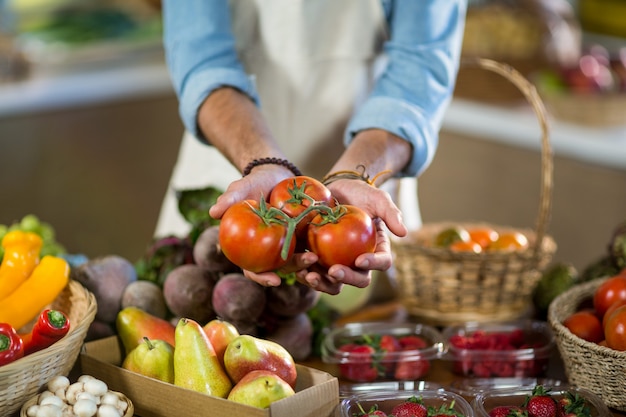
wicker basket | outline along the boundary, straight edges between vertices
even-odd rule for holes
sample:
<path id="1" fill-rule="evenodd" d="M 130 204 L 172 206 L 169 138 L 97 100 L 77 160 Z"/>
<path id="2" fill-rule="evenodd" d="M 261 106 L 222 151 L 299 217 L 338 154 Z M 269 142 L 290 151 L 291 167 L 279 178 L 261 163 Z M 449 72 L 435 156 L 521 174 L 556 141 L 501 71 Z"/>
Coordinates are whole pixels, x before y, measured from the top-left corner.
<path id="1" fill-rule="evenodd" d="M 572 334 L 562 323 L 569 315 L 578 310 L 580 306 L 591 300 L 595 291 L 607 278 L 603 278 L 577 285 L 556 297 L 550 305 L 548 313 L 548 320 L 554 332 L 557 346 L 564 364 L 564 369 L 569 383 L 574 386 L 584 388 L 600 396 L 606 405 L 622 411 L 626 411 L 626 352 L 614 350 L 582 339 Z"/>
<path id="2" fill-rule="evenodd" d="M 59 375 L 68 375 L 72 368 L 78 356 L 89 327 L 95 317 L 97 306 L 95 297 L 78 282 L 71 280 L 65 288 L 51 305 L 52 308 L 62 311 L 68 315 L 71 325 L 69 333 L 63 338 L 46 349 L 36 352 L 14 362 L 0 367 L 0 415 L 8 416 L 18 411 L 26 401 L 35 395 L 53 377 Z"/>
<path id="3" fill-rule="evenodd" d="M 128 407 L 123 417 L 132 417 L 134 414 L 134 406 L 131 400 L 122 393 L 114 391 L 112 392 L 117 394 L 121 399 L 127 402 Z M 27 417 L 27 411 L 30 406 L 37 404 L 39 397 L 37 394 L 28 400 L 22 407 L 20 413 L 20 417 Z"/>
<path id="4" fill-rule="evenodd" d="M 515 319 L 524 316 L 532 306 L 531 299 L 533 289 L 541 277 L 542 270 L 549 264 L 556 249 L 556 242 L 546 232 L 551 206 L 551 198 L 553 179 L 552 151 L 550 147 L 546 112 L 542 102 L 533 85 L 522 75 L 510 66 L 486 59 L 478 59 L 470 61 L 464 60 L 463 65 L 474 66 L 500 74 L 518 88 L 528 100 L 536 114 L 542 131 L 541 174 L 541 190 L 538 215 L 535 230 L 524 230 L 485 223 L 470 224 L 457 222 L 426 224 L 406 237 L 392 240 L 392 248 L 394 255 L 394 271 L 398 286 L 399 297 L 408 313 L 432 324 L 447 325 L 471 321 L 480 322 Z M 528 249 L 510 252 L 483 252 L 478 254 L 466 252 L 454 252 L 446 248 L 434 247 L 432 243 L 437 233 L 453 224 L 470 228 L 476 226 L 490 226 L 500 233 L 514 230 L 522 232 L 529 240 Z"/>

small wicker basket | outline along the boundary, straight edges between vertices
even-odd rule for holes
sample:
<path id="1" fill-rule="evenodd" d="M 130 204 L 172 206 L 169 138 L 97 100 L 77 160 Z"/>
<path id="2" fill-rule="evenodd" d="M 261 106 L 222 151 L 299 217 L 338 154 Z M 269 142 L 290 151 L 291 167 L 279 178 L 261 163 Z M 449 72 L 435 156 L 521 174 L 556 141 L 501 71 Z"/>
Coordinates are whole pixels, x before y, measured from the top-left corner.
<path id="1" fill-rule="evenodd" d="M 595 291 L 608 278 L 601 278 L 589 282 L 577 285 L 573 287 L 556 297 L 550 305 L 548 313 L 548 320 L 554 332 L 557 346 L 564 364 L 564 369 L 569 383 L 574 386 L 586 389 L 598 395 L 606 405 L 618 410 L 626 411 L 626 352 L 616 350 L 587 341 L 572 334 L 562 323 L 571 314 L 590 301 Z"/>
<path id="2" fill-rule="evenodd" d="M 131 400 L 127 396 L 122 393 L 114 391 L 111 391 L 119 396 L 123 400 L 128 404 L 126 411 L 122 417 L 132 417 L 134 414 L 134 406 Z M 26 417 L 28 416 L 27 412 L 29 407 L 37 404 L 39 399 L 39 395 L 35 395 L 28 400 L 22 407 L 20 413 L 20 417 Z"/>
<path id="3" fill-rule="evenodd" d="M 474 66 L 500 74 L 516 86 L 529 101 L 538 119 L 542 131 L 541 174 L 541 190 L 538 215 L 535 229 L 518 229 L 486 223 L 473 224 L 454 222 L 425 224 L 405 238 L 391 240 L 394 257 L 394 272 L 398 287 L 399 298 L 409 314 L 436 325 L 448 325 L 472 321 L 481 322 L 516 319 L 526 314 L 532 306 L 531 298 L 533 289 L 541 277 L 542 270 L 549 264 L 556 249 L 556 242 L 546 232 L 551 206 L 553 178 L 552 152 L 550 147 L 546 111 L 534 86 L 520 73 L 508 65 L 486 59 L 464 60 L 462 64 L 466 66 Z M 529 239 L 528 249 L 508 252 L 485 251 L 481 253 L 455 252 L 446 248 L 434 247 L 431 243 L 439 232 L 452 225 L 460 225 L 469 228 L 476 226 L 489 226 L 501 233 L 507 231 L 519 231 Z"/>
<path id="4" fill-rule="evenodd" d="M 41 388 L 53 377 L 59 375 L 68 375 L 73 367 L 78 356 L 89 327 L 95 317 L 97 306 L 95 296 L 83 287 L 79 282 L 71 280 L 50 307 L 62 311 L 68 315 L 71 326 L 69 333 L 63 338 L 46 349 L 36 352 L 16 361 L 0 367 L 0 415 L 9 416 L 18 411 L 27 400 L 36 395 Z"/>

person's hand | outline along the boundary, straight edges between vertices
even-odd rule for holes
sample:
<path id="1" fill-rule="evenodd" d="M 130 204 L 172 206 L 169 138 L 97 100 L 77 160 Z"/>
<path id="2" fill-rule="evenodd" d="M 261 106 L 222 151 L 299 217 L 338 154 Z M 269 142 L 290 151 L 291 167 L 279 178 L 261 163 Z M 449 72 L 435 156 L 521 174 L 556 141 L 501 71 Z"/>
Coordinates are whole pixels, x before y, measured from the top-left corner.
<path id="1" fill-rule="evenodd" d="M 386 231 L 384 225 L 394 234 L 400 237 L 406 235 L 407 229 L 402 220 L 402 215 L 399 209 L 393 202 L 388 193 L 363 182 L 351 180 L 340 180 L 330 184 L 329 188 L 339 203 L 355 205 L 365 210 L 374 220 L 377 230 L 377 242 L 374 252 L 362 254 L 355 261 L 356 269 L 343 265 L 333 265 L 327 269 L 321 267 L 317 262 L 317 255 L 310 252 L 295 255 L 290 265 L 283 268 L 283 272 L 294 272 L 299 282 L 326 293 L 333 294 L 338 294 L 344 285 L 351 285 L 361 288 L 367 287 L 371 282 L 371 273 L 374 269 L 383 271 L 389 269 L 392 263 L 391 247 L 389 237 Z M 246 276 L 264 285 L 280 285 L 280 276 L 272 272 L 257 274 L 245 271 Z"/>
<path id="2" fill-rule="evenodd" d="M 217 198 L 216 203 L 209 209 L 209 215 L 216 219 L 220 219 L 228 208 L 237 202 L 249 199 L 260 201 L 261 198 L 266 198 L 277 183 L 286 178 L 293 176 L 292 172 L 285 168 L 277 165 L 263 165 L 254 168 L 248 175 L 238 180 L 232 182 L 222 194 Z"/>
<path id="3" fill-rule="evenodd" d="M 389 269 L 392 263 L 391 247 L 389 237 L 384 226 L 397 236 L 401 237 L 406 235 L 408 231 L 403 222 L 401 212 L 395 204 L 388 193 L 364 182 L 352 180 L 337 180 L 328 186 L 339 203 L 355 205 L 364 210 L 374 219 L 377 230 L 377 242 L 374 252 L 361 254 L 356 260 L 354 269 L 344 265 L 334 265 L 325 270 L 315 263 L 306 269 L 301 269 L 297 274 L 299 281 L 319 290 L 332 294 L 338 294 L 344 284 L 351 285 L 361 288 L 367 287 L 371 281 L 371 273 L 374 269 L 383 271 Z M 313 257 L 306 259 L 307 262 L 313 262 Z"/>

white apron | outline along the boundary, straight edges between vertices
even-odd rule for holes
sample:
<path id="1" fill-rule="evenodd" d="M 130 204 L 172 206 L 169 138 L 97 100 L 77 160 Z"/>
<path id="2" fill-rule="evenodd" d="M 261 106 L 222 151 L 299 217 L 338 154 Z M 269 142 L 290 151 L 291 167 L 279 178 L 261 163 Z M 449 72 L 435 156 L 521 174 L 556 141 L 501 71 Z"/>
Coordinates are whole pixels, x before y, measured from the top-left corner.
<path id="1" fill-rule="evenodd" d="M 326 174 L 344 149 L 342 137 L 349 118 L 356 108 L 366 97 L 383 62 L 380 53 L 386 34 L 385 20 L 380 0 L 231 0 L 232 20 L 238 54 L 248 74 L 254 77 L 261 102 L 261 109 L 276 139 L 287 158 L 300 168 L 303 174 L 319 178 Z M 187 132 L 183 137 L 178 157 L 162 207 L 155 233 L 157 237 L 173 234 L 181 236 L 189 232 L 189 226 L 178 212 L 175 190 L 201 188 L 211 185 L 223 190 L 242 175 L 214 148 L 204 144 Z M 421 221 L 417 201 L 417 185 L 415 177 L 389 181 L 385 185 L 397 202 L 410 229 L 418 227 Z"/>

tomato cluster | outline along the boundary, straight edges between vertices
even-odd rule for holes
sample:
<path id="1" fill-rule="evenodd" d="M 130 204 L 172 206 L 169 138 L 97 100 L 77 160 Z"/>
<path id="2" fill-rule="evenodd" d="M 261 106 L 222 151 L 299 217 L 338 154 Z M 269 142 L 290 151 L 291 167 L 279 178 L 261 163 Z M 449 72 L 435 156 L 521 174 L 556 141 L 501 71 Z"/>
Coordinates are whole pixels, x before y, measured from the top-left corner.
<path id="1" fill-rule="evenodd" d="M 626 268 L 619 273 L 605 280 L 593 293 L 592 308 L 584 308 L 571 314 L 563 321 L 563 325 L 569 329 L 573 334 L 587 341 L 600 344 L 616 350 L 626 351 Z"/>
<path id="2" fill-rule="evenodd" d="M 453 251 L 480 253 L 484 251 L 505 251 L 522 250 L 528 248 L 528 240 L 525 235 L 517 231 L 505 232 L 500 233 L 491 227 L 487 226 L 479 226 L 468 228 L 458 225 L 444 229 L 435 236 L 434 242 L 435 246 L 448 248 Z"/>
<path id="3" fill-rule="evenodd" d="M 527 377 L 540 375 L 547 367 L 548 358 L 536 356 L 526 359 L 520 359 L 520 350 L 539 348 L 544 345 L 540 342 L 527 342 L 523 329 L 514 329 L 509 331 L 491 331 L 477 330 L 468 334 L 455 334 L 449 338 L 450 350 L 454 356 L 453 371 L 458 374 L 466 376 L 485 377 Z M 527 353 L 524 357 L 528 357 Z"/>
<path id="4" fill-rule="evenodd" d="M 338 204 L 326 186 L 316 179 L 306 176 L 296 176 L 284 180 L 275 185 L 266 199 L 241 201 L 231 206 L 224 214 L 220 223 L 219 240 L 222 251 L 227 258 L 242 269 L 258 273 L 278 270 L 289 262 L 295 251 L 312 251 L 318 255 L 320 265 L 327 268 L 335 264 L 352 266 L 359 255 L 374 251 L 376 243 L 376 230 L 373 220 L 365 211 L 355 206 Z"/>

